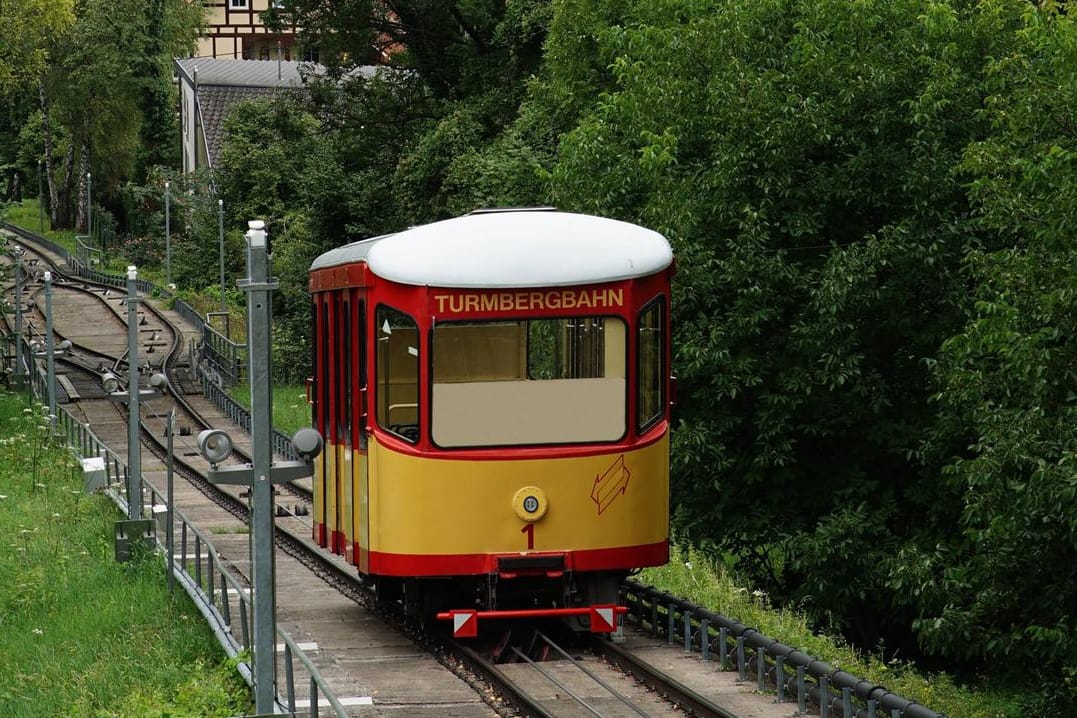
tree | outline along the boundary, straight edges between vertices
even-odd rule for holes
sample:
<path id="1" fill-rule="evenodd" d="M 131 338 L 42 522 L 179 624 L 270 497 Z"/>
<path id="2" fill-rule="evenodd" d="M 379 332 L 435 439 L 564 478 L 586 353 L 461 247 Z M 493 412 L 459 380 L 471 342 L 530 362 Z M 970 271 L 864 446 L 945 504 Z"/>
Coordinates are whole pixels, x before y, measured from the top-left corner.
<path id="1" fill-rule="evenodd" d="M 1047 661 L 1070 675 L 1069 684 L 1050 681 L 1050 691 L 1063 693 L 1054 714 L 1070 714 L 1077 708 L 1077 621 L 1071 607 L 1077 603 L 1077 472 L 1077 440 L 1072 429 L 1077 419 L 1075 319 L 1077 312 L 1077 250 L 1073 245 L 1072 219 L 1077 208 L 1077 128 L 1071 119 L 1077 91 L 1072 83 L 1058 81 L 1077 72 L 1077 26 L 1073 17 L 1047 9 L 1026 8 L 1015 46 L 988 61 L 986 75 L 991 90 L 981 114 L 991 127 L 990 134 L 967 147 L 961 168 L 975 202 L 972 221 L 987 241 L 966 256 L 965 273 L 975 303 L 964 326 L 943 345 L 934 373 L 942 421 L 926 446 L 945 463 L 942 494 L 952 498 L 947 507 L 960 522 L 945 540 L 925 540 L 903 552 L 892 568 L 892 585 L 919 596 L 916 631 L 930 649 L 1020 662 Z"/>
<path id="2" fill-rule="evenodd" d="M 679 258 L 674 323 L 680 400 L 673 452 L 676 519 L 679 531 L 739 556 L 738 568 L 782 601 L 802 601 L 821 621 L 830 620 L 861 642 L 905 646 L 916 609 L 889 601 L 885 560 L 920 526 L 904 518 L 928 513 L 939 468 L 918 458 L 925 429 L 936 421 L 926 363 L 961 324 L 965 302 L 961 263 L 976 235 L 958 220 L 968 212 L 968 199 L 952 171 L 967 145 L 985 130 L 977 114 L 986 93 L 979 79 L 984 55 L 1005 49 L 1018 16 L 1012 3 L 870 3 L 851 13 L 847 2 L 771 2 L 565 3 L 548 43 L 561 52 L 560 87 L 601 86 L 562 141 L 550 178 L 555 205 L 637 221 L 671 236 Z M 603 22 L 604 11 L 620 18 Z"/>
<path id="3" fill-rule="evenodd" d="M 146 152 L 143 163 L 162 156 L 163 143 L 175 144 L 161 137 L 178 135 L 171 112 L 169 63 L 172 56 L 192 47 L 201 11 L 181 0 L 158 0 L 154 2 L 88 0 L 78 6 L 76 22 L 53 42 L 40 90 L 46 171 L 49 179 L 53 226 L 86 230 L 86 173 L 92 173 L 99 196 L 114 195 L 119 185 L 135 172 L 139 152 Z M 77 192 L 75 202 L 69 195 Z"/>
<path id="4" fill-rule="evenodd" d="M 0 26 L 6 29 L 0 37 L 0 97 L 35 86 L 50 57 L 49 50 L 51 43 L 74 23 L 75 17 L 73 0 L 7 0 L 0 4 Z"/>

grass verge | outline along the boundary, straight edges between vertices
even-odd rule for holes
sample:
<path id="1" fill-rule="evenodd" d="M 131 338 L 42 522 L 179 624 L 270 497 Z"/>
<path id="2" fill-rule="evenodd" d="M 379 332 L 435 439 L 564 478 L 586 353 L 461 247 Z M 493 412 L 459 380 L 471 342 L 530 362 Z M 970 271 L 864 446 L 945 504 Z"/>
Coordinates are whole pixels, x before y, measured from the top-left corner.
<path id="1" fill-rule="evenodd" d="M 102 495 L 82 495 L 78 466 L 66 451 L 47 440 L 46 423 L 40 408 L 28 408 L 25 398 L 0 391 L 0 633 L 4 638 L 0 659 L 0 702 L 5 717 L 56 716 L 228 716 L 252 712 L 248 691 L 185 593 L 167 594 L 163 564 L 156 554 L 123 565 L 114 561 L 112 541 L 114 523 L 119 517 L 114 505 Z"/>
<path id="2" fill-rule="evenodd" d="M 997 685 L 969 686 L 960 684 L 947 674 L 922 674 L 911 664 L 859 652 L 838 637 L 823 635 L 813 631 L 806 618 L 792 610 L 772 608 L 762 592 L 751 592 L 737 585 L 725 568 L 694 548 L 674 545 L 667 566 L 642 570 L 635 580 L 681 597 L 737 620 L 831 665 L 873 682 L 951 718 L 1024 718 L 1024 707 L 1034 697 L 1018 688 Z"/>
<path id="3" fill-rule="evenodd" d="M 311 408 L 306 399 L 306 387 L 302 385 L 276 385 L 272 390 L 273 413 L 272 424 L 274 428 L 290 436 L 299 428 L 311 426 Z M 248 382 L 242 382 L 228 389 L 229 395 L 245 408 L 250 409 L 250 388 Z"/>

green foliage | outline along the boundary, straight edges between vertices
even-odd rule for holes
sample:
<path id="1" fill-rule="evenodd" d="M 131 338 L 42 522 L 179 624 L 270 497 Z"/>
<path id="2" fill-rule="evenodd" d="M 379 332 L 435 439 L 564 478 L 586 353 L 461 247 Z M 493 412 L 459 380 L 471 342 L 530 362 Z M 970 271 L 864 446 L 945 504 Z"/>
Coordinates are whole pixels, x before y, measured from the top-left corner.
<path id="1" fill-rule="evenodd" d="M 1076 626 L 1072 607 L 1077 600 L 1077 519 L 1077 475 L 1073 464 L 1077 449 L 1072 428 L 1077 417 L 1074 328 L 1077 311 L 1077 277 L 1071 229 L 1077 183 L 1077 130 L 1064 113 L 1077 99 L 1077 88 L 1058 79 L 1077 74 L 1077 27 L 1069 16 L 1028 10 L 1011 52 L 991 58 L 985 72 L 991 91 L 981 112 L 993 131 L 968 147 L 961 165 L 975 200 L 974 224 L 986 239 L 983 247 L 967 254 L 965 269 L 975 303 L 963 328 L 943 344 L 935 370 L 940 410 L 946 420 L 927 446 L 947 462 L 941 481 L 952 500 L 942 508 L 958 520 L 959 532 L 937 543 L 924 538 L 893 571 L 894 582 L 919 595 L 916 630 L 932 650 L 956 647 L 970 655 L 1026 660 L 1045 658 L 1071 676 L 1077 668 Z M 1077 689 L 1072 682 L 1054 693 L 1061 705 L 1077 708 Z"/>
<path id="2" fill-rule="evenodd" d="M 817 625 L 840 630 L 858 645 L 934 657 L 968 669 L 1045 660 L 1050 671 L 1074 671 L 1074 476 L 1072 472 L 1074 264 L 1069 236 L 1074 212 L 1075 25 L 1052 4 L 1005 0 L 754 0 L 591 0 L 393 4 L 400 12 L 389 18 L 373 3 L 349 3 L 328 17 L 310 0 L 286 0 L 284 13 L 306 29 L 305 41 L 326 48 L 334 71 L 366 63 L 368 41 L 399 52 L 381 74 L 313 85 L 306 106 L 283 103 L 236 116 L 221 189 L 243 212 L 263 212 L 272 224 L 282 288 L 277 339 L 289 371 L 307 365 L 308 308 L 303 300 L 305 268 L 318 252 L 357 239 L 489 205 L 546 204 L 643 223 L 671 237 L 679 266 L 674 292 L 675 370 L 679 378 L 673 453 L 674 521 L 690 539 L 732 556 L 738 573 L 780 603 L 801 605 Z M 1030 714 L 1064 714 L 1072 690 L 1064 685 L 1025 707 Z"/>
<path id="3" fill-rule="evenodd" d="M 49 58 L 49 43 L 58 35 L 66 31 L 74 21 L 74 3 L 70 0 L 10 0 L 0 5 L 0 27 L 6 28 L 0 43 L 0 95 L 18 91 L 36 83 Z"/>
<path id="4" fill-rule="evenodd" d="M 131 565 L 115 562 L 111 538 L 117 514 L 114 505 L 102 496 L 82 494 L 80 471 L 68 452 L 50 441 L 43 407 L 27 407 L 25 397 L 0 393 L 0 544 L 0 630 L 7 639 L 0 655 L 0 694 L 5 716 L 75 715 L 86 716 L 154 715 L 227 716 L 250 712 L 246 688 L 239 676 L 227 667 L 214 638 L 184 594 L 172 599 L 165 590 L 162 564 L 151 556 Z"/>
<path id="5" fill-rule="evenodd" d="M 970 686 L 962 685 L 945 673 L 923 674 L 912 664 L 884 655 L 855 650 L 838 636 L 826 635 L 814 629 L 813 622 L 803 612 L 790 607 L 776 608 L 771 606 L 769 597 L 759 589 L 750 592 L 738 584 L 724 567 L 699 549 L 673 544 L 670 562 L 665 566 L 643 570 L 635 579 L 710 608 L 827 663 L 953 718 L 1019 718 L 1050 713 L 1029 709 L 1039 701 L 1036 692 L 989 684 Z"/>
<path id="6" fill-rule="evenodd" d="M 863 599 L 886 581 L 877 561 L 907 530 L 898 517 L 921 512 L 933 471 L 914 460 L 922 423 L 932 421 L 925 358 L 960 324 L 960 263 L 971 236 L 953 222 L 968 206 L 951 169 L 978 128 L 980 52 L 992 40 L 971 20 L 972 10 L 937 5 L 925 16 L 922 2 L 870 3 L 850 13 L 846 2 L 628 3 L 617 8 L 627 20 L 596 29 L 591 53 L 610 68 L 605 90 L 564 138 L 552 174 L 552 195 L 559 206 L 634 220 L 663 231 L 674 240 L 680 270 L 674 303 L 680 403 L 674 453 L 678 523 L 693 536 L 715 540 L 744 559 L 743 570 L 783 601 L 811 598 L 817 617 L 836 616 L 861 640 L 875 640 L 884 614 Z M 786 561 L 776 567 L 760 542 L 759 525 L 774 526 L 768 540 L 782 546 Z M 577 62 L 582 83 L 598 73 L 591 62 Z"/>

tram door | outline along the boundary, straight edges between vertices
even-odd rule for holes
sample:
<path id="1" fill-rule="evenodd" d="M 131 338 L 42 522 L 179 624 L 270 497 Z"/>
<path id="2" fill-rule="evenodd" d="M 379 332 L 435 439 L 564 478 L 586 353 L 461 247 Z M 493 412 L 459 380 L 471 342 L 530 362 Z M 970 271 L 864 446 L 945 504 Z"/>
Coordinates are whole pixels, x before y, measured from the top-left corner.
<path id="1" fill-rule="evenodd" d="M 366 546 L 367 521 L 366 498 L 366 439 L 363 431 L 366 372 L 363 349 L 364 301 L 361 290 L 351 288 L 319 294 L 314 306 L 316 330 L 315 367 L 314 425 L 325 438 L 326 448 L 318 465 L 314 485 L 314 507 L 315 539 L 320 545 L 345 556 L 351 562 L 360 564 L 360 556 L 355 554 L 357 545 Z"/>
<path id="2" fill-rule="evenodd" d="M 325 449 L 316 460 L 313 493 L 314 540 L 324 548 L 330 547 L 332 526 L 329 508 L 330 480 L 335 470 L 335 449 L 330 431 L 330 399 L 331 395 L 330 368 L 330 293 L 323 292 L 313 295 L 312 312 L 312 324 L 315 328 L 315 339 L 312 349 L 312 365 L 313 393 L 308 386 L 309 399 L 312 403 L 312 425 L 322 436 L 325 442 Z"/>
<path id="3" fill-rule="evenodd" d="M 344 554 L 348 546 L 347 518 L 350 502 L 345 487 L 349 485 L 352 462 L 352 439 L 350 430 L 352 374 L 350 364 L 354 339 L 351 320 L 351 302 L 347 289 L 322 293 L 317 309 L 318 337 L 316 377 L 318 430 L 322 433 L 326 448 L 320 476 L 315 476 L 315 524 L 324 526 L 316 537 L 319 544 L 338 554 Z"/>

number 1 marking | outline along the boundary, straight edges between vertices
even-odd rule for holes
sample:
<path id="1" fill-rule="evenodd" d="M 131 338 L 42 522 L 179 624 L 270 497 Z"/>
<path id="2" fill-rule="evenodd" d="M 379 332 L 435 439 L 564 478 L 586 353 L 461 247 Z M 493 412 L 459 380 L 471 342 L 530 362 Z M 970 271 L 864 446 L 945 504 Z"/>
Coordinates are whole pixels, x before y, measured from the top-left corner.
<path id="1" fill-rule="evenodd" d="M 528 523 L 521 529 L 521 533 L 527 534 L 527 549 L 534 549 L 534 524 Z"/>

